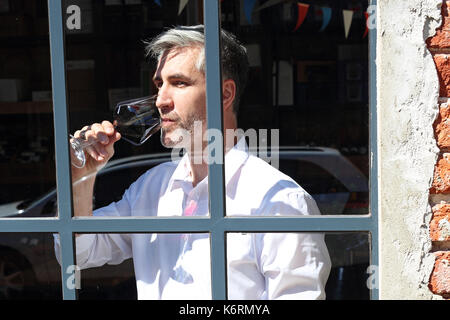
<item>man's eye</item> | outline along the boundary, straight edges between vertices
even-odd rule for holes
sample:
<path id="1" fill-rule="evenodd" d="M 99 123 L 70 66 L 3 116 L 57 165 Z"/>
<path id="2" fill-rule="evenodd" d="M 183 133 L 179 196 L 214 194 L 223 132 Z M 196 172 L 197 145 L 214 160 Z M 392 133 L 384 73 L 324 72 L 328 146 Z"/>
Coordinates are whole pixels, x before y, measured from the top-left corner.
<path id="1" fill-rule="evenodd" d="M 187 86 L 187 82 L 183 81 L 176 81 L 174 84 L 179 87 L 182 87 Z"/>

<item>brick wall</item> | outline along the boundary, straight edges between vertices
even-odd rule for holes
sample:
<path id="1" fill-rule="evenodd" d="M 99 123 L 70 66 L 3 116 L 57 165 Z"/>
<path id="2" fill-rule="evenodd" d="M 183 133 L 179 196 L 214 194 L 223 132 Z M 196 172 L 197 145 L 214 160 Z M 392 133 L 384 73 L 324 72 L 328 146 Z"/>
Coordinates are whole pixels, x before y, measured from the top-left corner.
<path id="1" fill-rule="evenodd" d="M 440 154 L 436 164 L 432 185 L 430 189 L 430 196 L 440 196 L 440 202 L 432 206 L 432 218 L 430 224 L 430 237 L 432 241 L 432 247 L 435 257 L 435 264 L 429 282 L 429 287 L 432 292 L 445 298 L 450 298 L 450 196 L 450 1 L 443 1 L 442 8 L 442 14 L 443 22 L 441 26 L 433 37 L 427 40 L 427 45 L 434 59 L 436 66 L 440 83 L 439 114 L 434 124 L 434 129 L 437 145 L 440 150 Z"/>

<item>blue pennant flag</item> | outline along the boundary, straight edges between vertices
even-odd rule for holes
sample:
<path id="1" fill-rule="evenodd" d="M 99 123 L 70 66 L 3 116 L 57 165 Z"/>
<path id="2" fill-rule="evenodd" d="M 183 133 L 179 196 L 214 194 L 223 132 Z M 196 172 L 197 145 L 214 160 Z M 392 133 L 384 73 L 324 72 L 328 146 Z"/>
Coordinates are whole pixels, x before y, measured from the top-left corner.
<path id="1" fill-rule="evenodd" d="M 322 25 L 319 31 L 321 32 L 325 30 L 325 29 L 328 25 L 330 22 L 332 14 L 332 9 L 329 7 L 321 7 L 322 15 L 323 19 L 322 21 Z"/>

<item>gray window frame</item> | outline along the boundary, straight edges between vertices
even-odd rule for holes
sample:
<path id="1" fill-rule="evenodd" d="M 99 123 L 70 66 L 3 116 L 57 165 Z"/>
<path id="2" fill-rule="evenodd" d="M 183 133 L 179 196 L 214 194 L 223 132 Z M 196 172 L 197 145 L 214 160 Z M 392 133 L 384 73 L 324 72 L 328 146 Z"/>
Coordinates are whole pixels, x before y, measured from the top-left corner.
<path id="1" fill-rule="evenodd" d="M 41 232 L 56 233 L 60 234 L 63 300 L 77 300 L 76 288 L 66 285 L 73 280 L 75 256 L 74 234 L 99 232 L 104 233 L 124 232 L 131 233 L 191 233 L 201 232 L 210 234 L 211 250 L 212 298 L 216 300 L 227 300 L 226 261 L 226 233 L 231 232 L 341 232 L 346 231 L 368 232 L 370 237 L 371 265 L 378 266 L 378 186 L 377 182 L 378 170 L 377 154 L 376 71 L 376 28 L 369 29 L 369 124 L 370 186 L 370 213 L 366 215 L 275 217 L 231 217 L 225 216 L 224 168 L 222 164 L 209 164 L 209 199 L 210 217 L 182 217 L 178 218 L 142 217 L 113 218 L 97 217 L 73 217 L 73 209 L 68 133 L 68 116 L 67 107 L 62 0 L 48 0 L 53 99 L 57 186 L 57 203 L 59 215 L 53 218 L 0 218 L 0 232 Z M 220 1 L 204 0 L 206 47 L 207 106 L 208 128 L 214 128 L 222 131 L 220 45 Z M 377 276 L 371 292 L 371 299 L 379 299 Z M 369 0 L 371 5 L 377 5 L 377 0 Z"/>

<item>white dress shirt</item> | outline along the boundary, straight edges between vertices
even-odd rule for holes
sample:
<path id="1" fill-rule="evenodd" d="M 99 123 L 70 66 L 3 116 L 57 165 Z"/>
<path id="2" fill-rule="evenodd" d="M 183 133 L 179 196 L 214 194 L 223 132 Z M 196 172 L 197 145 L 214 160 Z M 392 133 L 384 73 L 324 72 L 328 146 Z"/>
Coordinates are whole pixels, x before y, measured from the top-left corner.
<path id="1" fill-rule="evenodd" d="M 106 264 L 117 264 L 128 258 L 133 258 L 139 299 L 211 299 L 210 243 L 208 234 L 85 234 L 76 238 L 77 264 L 81 269 Z M 329 274 L 331 263 L 322 233 L 227 233 L 228 299 L 254 300 L 259 299 L 325 299 L 324 287 Z M 298 215 L 320 214 L 315 202 L 296 182 L 261 159 L 248 153 L 245 139 L 241 139 L 225 156 L 226 211 L 231 216 Z M 128 188 L 121 200 L 93 212 L 97 216 L 177 216 L 188 215 L 204 216 L 209 215 L 208 204 L 208 177 L 193 187 L 190 177 L 190 164 L 186 155 L 178 163 L 172 162 L 162 164 L 149 170 Z M 55 246 L 59 257 L 59 242 L 56 237 Z"/>

